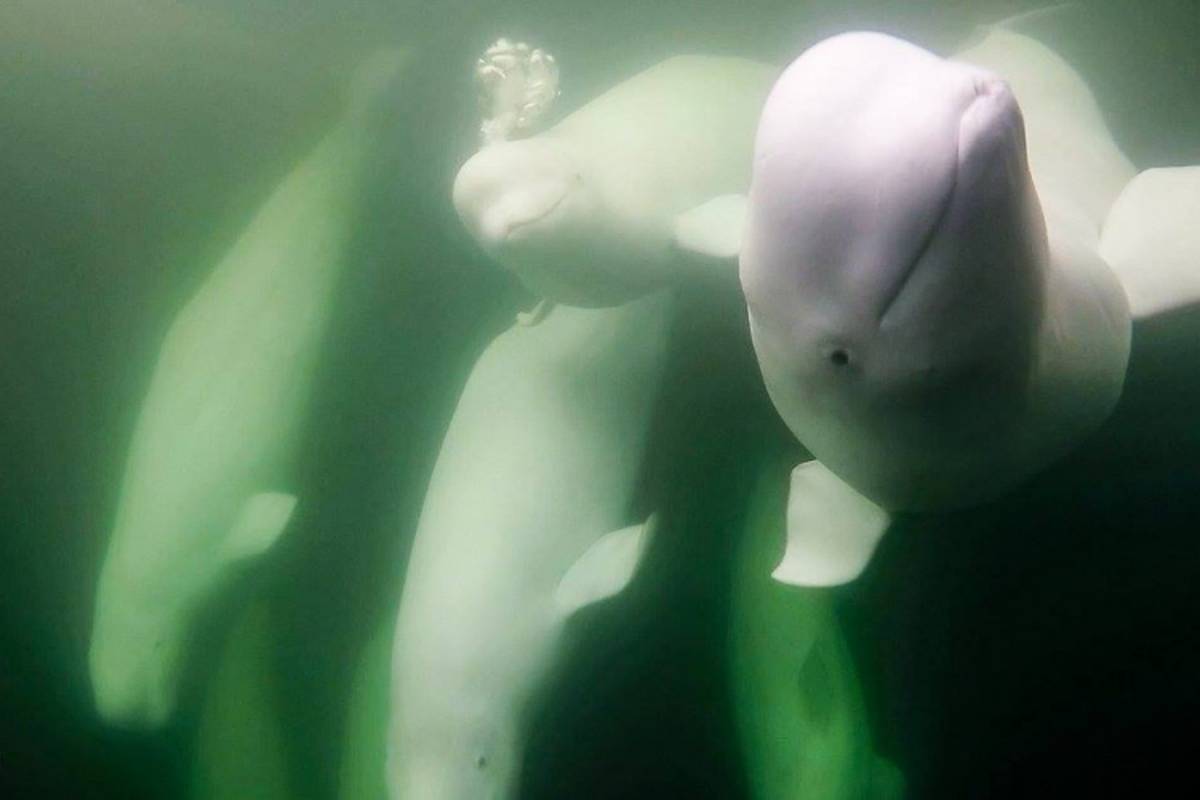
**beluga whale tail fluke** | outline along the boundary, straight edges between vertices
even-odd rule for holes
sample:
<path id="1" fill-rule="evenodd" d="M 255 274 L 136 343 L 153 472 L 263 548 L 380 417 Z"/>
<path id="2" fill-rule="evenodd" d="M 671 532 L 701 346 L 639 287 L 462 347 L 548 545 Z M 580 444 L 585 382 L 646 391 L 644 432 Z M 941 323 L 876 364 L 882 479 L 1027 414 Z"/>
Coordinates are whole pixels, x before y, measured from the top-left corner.
<path id="1" fill-rule="evenodd" d="M 771 90 L 759 121 L 749 197 L 713 200 L 705 232 L 715 256 L 736 247 L 752 338 L 768 393 L 784 421 L 816 458 L 793 473 L 787 550 L 775 574 L 781 582 L 832 586 L 860 575 L 895 512 L 962 509 L 999 497 L 1077 446 L 1111 415 L 1123 389 L 1134 322 L 1144 317 L 1200 301 L 1200 239 L 1195 222 L 1200 195 L 1200 167 L 1137 172 L 1113 141 L 1088 86 L 1068 64 L 1037 41 L 999 24 L 949 60 L 882 33 L 841 34 L 813 46 L 787 68 Z"/>

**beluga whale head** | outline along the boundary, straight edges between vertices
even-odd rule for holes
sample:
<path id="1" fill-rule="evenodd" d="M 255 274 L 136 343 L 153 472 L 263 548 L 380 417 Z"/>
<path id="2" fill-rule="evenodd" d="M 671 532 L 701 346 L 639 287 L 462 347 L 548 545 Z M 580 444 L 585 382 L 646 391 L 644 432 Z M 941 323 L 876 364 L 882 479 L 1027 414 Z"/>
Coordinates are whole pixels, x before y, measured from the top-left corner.
<path id="1" fill-rule="evenodd" d="M 513 272 L 530 291 L 551 300 L 579 306 L 607 305 L 628 299 L 622 280 L 608 279 L 600 266 L 620 259 L 620 254 L 609 252 L 624 239 L 608 222 L 606 208 L 594 177 L 568 143 L 547 134 L 535 137 L 495 143 L 484 147 L 465 163 L 454 180 L 453 203 L 468 232 L 490 255 Z"/>
<path id="2" fill-rule="evenodd" d="M 178 623 L 167 602 L 150 605 L 101 609 L 88 656 L 93 690 L 98 713 L 110 724 L 125 728 L 156 728 L 166 723 L 177 706 L 183 661 L 182 656 L 187 643 L 183 639 L 184 626 Z"/>
<path id="3" fill-rule="evenodd" d="M 1022 415 L 1036 364 L 1047 256 L 1045 226 L 1028 167 L 1022 114 L 1007 84 L 986 70 L 940 58 L 915 46 L 879 33 L 849 33 L 824 41 L 798 58 L 777 81 L 761 116 L 739 269 L 756 349 L 769 394 L 789 427 L 822 464 L 889 511 L 941 507 L 978 501 L 955 482 L 955 458 L 1004 441 Z"/>
<path id="4" fill-rule="evenodd" d="M 629 261 L 638 262 L 627 246 L 633 238 L 611 211 L 604 166 L 591 163 L 572 138 L 543 130 L 541 122 L 558 97 L 558 68 L 553 56 L 538 48 L 501 38 L 477 61 L 475 74 L 483 115 L 480 149 L 464 163 L 455 177 L 452 193 L 454 206 L 467 231 L 491 257 L 513 272 L 525 287 L 548 302 L 588 307 L 614 305 L 629 300 L 646 290 L 639 280 L 630 280 Z"/>
<path id="5" fill-rule="evenodd" d="M 727 212 L 740 206 L 748 183 L 755 122 L 777 68 L 734 57 L 679 55 L 665 59 L 607 88 L 547 127 L 538 123 L 557 93 L 557 69 L 547 69 L 546 57 L 535 59 L 536 51 L 497 44 L 476 65 L 483 109 L 482 147 L 463 164 L 454 181 L 452 201 L 470 236 L 542 301 L 535 313 L 517 318 L 529 325 L 555 304 L 596 308 L 620 305 L 664 287 L 691 280 L 728 279 L 727 264 L 736 247 L 735 226 L 724 224 Z"/>

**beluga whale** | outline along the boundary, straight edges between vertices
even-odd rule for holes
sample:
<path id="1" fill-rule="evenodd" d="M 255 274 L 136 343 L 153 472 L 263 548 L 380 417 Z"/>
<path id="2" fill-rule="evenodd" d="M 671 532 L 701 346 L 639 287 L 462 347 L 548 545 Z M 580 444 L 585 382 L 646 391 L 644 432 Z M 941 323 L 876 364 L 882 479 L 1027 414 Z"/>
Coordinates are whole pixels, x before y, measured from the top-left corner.
<path id="1" fill-rule="evenodd" d="M 969 508 L 1001 496 L 1079 445 L 1109 417 L 1122 393 L 1133 327 L 1141 320 L 1188 306 L 1200 299 L 1200 166 L 1137 172 L 1115 144 L 1089 88 L 1069 65 L 1037 40 L 1003 23 L 988 30 L 950 60 L 888 35 L 860 31 L 839 35 L 812 46 L 787 68 L 772 89 L 758 125 L 750 193 L 741 206 L 727 201 L 726 235 L 739 241 L 739 269 L 754 346 L 768 393 L 785 423 L 815 458 L 793 471 L 788 511 L 788 547 L 774 575 L 783 582 L 815 586 L 843 584 L 861 573 L 895 513 Z"/>
<path id="2" fill-rule="evenodd" d="M 632 580 L 655 532 L 654 519 L 630 519 L 654 406 L 665 365 L 674 300 L 667 290 L 613 308 L 591 309 L 556 306 L 535 326 L 514 325 L 497 337 L 479 357 L 462 392 L 429 482 L 406 572 L 395 627 L 391 680 L 391 709 L 387 753 L 387 782 L 392 800 L 503 800 L 519 796 L 521 769 L 533 704 L 561 658 L 564 630 L 579 610 L 618 594 Z"/>
<path id="3" fill-rule="evenodd" d="M 477 66 L 484 103 L 483 147 L 461 166 L 453 186 L 453 203 L 467 230 L 483 249 L 515 274 L 528 290 L 549 302 L 585 307 L 615 306 L 645 294 L 706 263 L 688 258 L 693 251 L 705 253 L 706 201 L 715 196 L 744 192 L 748 184 L 755 123 L 777 68 L 741 58 L 682 55 L 662 61 L 601 94 L 544 131 L 537 132 L 537 122 L 557 95 L 558 70 L 551 56 L 501 40 Z"/>
<path id="4" fill-rule="evenodd" d="M 359 197 L 375 153 L 392 85 L 404 64 L 404 51 L 370 55 L 354 74 L 340 121 L 274 190 L 166 332 L 129 449 L 116 516 L 98 578 L 88 663 L 97 714 L 110 726 L 151 730 L 167 725 L 179 705 L 185 677 L 198 653 L 197 632 L 234 585 L 272 550 L 288 528 L 296 505 L 295 480 L 316 366 L 340 277 L 352 264 L 351 241 L 360 212 Z"/>

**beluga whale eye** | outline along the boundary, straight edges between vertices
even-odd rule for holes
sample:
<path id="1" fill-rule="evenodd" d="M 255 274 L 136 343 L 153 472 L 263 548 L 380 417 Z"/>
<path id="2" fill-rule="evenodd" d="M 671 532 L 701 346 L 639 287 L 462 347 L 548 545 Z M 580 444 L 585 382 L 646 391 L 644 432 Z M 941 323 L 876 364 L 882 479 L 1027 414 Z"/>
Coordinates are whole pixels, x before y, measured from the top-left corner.
<path id="1" fill-rule="evenodd" d="M 830 352 L 828 357 L 831 364 L 835 366 L 842 367 L 849 365 L 850 361 L 850 355 L 844 348 L 836 348 Z"/>
<path id="2" fill-rule="evenodd" d="M 483 754 L 479 754 L 476 758 L 475 763 L 476 769 L 482 770 L 486 769 L 488 765 L 488 760 L 487 756 Z"/>

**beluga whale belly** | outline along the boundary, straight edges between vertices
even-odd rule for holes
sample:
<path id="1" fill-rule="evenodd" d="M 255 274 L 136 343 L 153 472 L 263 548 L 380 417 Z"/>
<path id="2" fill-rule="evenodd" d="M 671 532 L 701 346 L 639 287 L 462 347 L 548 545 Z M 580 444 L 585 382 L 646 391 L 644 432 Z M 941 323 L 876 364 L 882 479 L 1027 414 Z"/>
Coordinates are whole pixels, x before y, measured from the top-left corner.
<path id="1" fill-rule="evenodd" d="M 690 56 L 672 57 L 617 85 L 537 135 L 507 139 L 494 135 L 497 124 L 484 123 L 485 145 L 461 167 L 452 189 L 455 208 L 470 234 L 532 292 L 550 302 L 586 307 L 613 306 L 653 290 L 687 270 L 691 239 L 704 234 L 704 202 L 714 196 L 743 191 L 748 187 L 755 121 L 777 69 L 741 58 Z M 531 81 L 529 107 L 540 109 L 549 101 L 546 76 Z M 500 66 L 484 64 L 481 72 L 499 82 L 498 95 L 512 85 L 497 77 Z M 512 116 L 493 109 L 493 121 L 505 121 Z M 545 73 L 545 57 L 530 67 Z M 500 67 L 514 69 L 508 59 Z"/>
<path id="2" fill-rule="evenodd" d="M 816 458 L 794 470 L 788 513 L 789 545 L 775 576 L 801 585 L 831 585 L 851 580 L 863 570 L 894 512 L 950 510 L 986 502 L 1013 488 L 1078 445 L 1110 415 L 1121 394 L 1129 356 L 1132 322 L 1200 299 L 1200 234 L 1169 208 L 1200 199 L 1200 167 L 1153 171 L 1139 175 L 1114 143 L 1087 86 L 1065 62 L 1032 38 L 998 26 L 950 61 L 886 34 L 848 33 L 820 42 L 789 65 L 770 93 L 758 127 L 751 190 L 741 215 L 725 223 L 739 231 L 739 267 L 754 345 L 769 396 L 787 425 Z"/>

